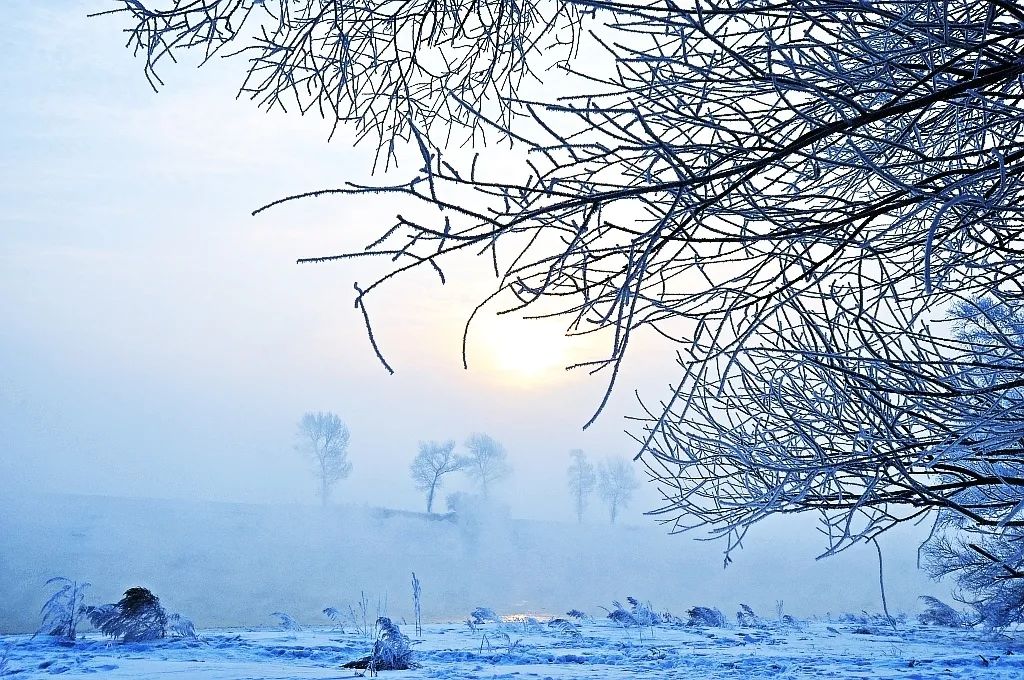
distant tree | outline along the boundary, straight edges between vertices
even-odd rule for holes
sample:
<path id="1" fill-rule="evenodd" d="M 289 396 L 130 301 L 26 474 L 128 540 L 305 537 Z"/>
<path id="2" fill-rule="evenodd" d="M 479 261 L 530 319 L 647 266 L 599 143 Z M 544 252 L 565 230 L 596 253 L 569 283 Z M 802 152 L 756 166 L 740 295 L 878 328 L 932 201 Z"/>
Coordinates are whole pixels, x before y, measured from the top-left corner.
<path id="1" fill-rule="evenodd" d="M 619 509 L 628 506 L 634 491 L 639 485 L 635 472 L 627 460 L 620 458 L 614 458 L 602 462 L 598 469 L 598 492 L 607 505 L 611 524 L 615 523 Z"/>
<path id="2" fill-rule="evenodd" d="M 589 495 L 594 491 L 596 484 L 596 477 L 594 465 L 587 460 L 585 452 L 579 449 L 570 450 L 571 463 L 568 468 L 568 485 L 574 502 L 577 521 L 581 524 Z"/>
<path id="3" fill-rule="evenodd" d="M 297 448 L 313 459 L 316 466 L 316 473 L 320 482 L 319 494 L 323 505 L 327 504 L 331 485 L 347 477 L 353 468 L 348 458 L 348 449 L 350 434 L 348 429 L 338 415 L 331 412 L 308 412 L 300 419 L 298 434 L 299 443 Z"/>
<path id="4" fill-rule="evenodd" d="M 410 471 L 417 488 L 426 492 L 427 512 L 431 513 L 436 492 L 441 488 L 443 476 L 465 468 L 466 460 L 454 453 L 455 441 L 449 440 L 444 442 L 428 441 L 419 443 L 419 451 L 411 464 Z"/>
<path id="5" fill-rule="evenodd" d="M 479 433 L 474 433 L 467 440 L 465 445 L 469 452 L 465 460 L 465 472 L 479 485 L 481 494 L 484 498 L 488 498 L 490 486 L 495 482 L 505 478 L 511 473 L 511 467 L 507 462 L 507 454 L 503 446 L 487 434 Z"/>

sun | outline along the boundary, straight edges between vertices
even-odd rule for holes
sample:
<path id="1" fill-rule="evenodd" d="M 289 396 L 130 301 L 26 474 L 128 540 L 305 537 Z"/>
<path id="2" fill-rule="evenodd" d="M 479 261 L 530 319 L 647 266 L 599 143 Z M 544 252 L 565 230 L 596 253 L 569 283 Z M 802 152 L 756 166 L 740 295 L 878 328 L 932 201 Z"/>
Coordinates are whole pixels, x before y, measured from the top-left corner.
<path id="1" fill-rule="evenodd" d="M 485 361 L 487 368 L 504 381 L 527 385 L 552 382 L 564 376 L 568 361 L 567 342 L 564 331 L 556 325 L 538 320 L 526 320 L 510 317 L 495 317 L 481 321 L 479 327 L 474 325 L 470 332 L 470 349 Z"/>

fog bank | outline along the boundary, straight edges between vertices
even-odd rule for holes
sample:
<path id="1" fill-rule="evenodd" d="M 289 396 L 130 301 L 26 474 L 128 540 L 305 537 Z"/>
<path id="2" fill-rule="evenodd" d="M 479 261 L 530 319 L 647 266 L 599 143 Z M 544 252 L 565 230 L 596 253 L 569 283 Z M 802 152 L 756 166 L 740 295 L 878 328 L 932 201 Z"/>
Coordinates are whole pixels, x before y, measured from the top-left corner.
<path id="1" fill-rule="evenodd" d="M 557 614 L 573 607 L 603 617 L 602 607 L 631 595 L 678 614 L 697 604 L 717 606 L 731 616 L 741 601 L 764 613 L 773 613 L 776 600 L 783 600 L 787 612 L 804 615 L 880 609 L 874 549 L 864 548 L 817 562 L 806 531 L 766 530 L 764 540 L 752 539 L 728 569 L 722 569 L 721 544 L 665 535 L 657 528 L 514 520 L 498 511 L 467 510 L 457 517 L 437 518 L 372 508 L 256 505 L 57 495 L 0 499 L 0 633 L 31 632 L 39 625 L 38 610 L 49 593 L 43 585 L 48 577 L 61 576 L 92 582 L 87 603 L 113 602 L 131 585 L 150 587 L 169 608 L 191 617 L 199 627 L 274 625 L 269 612 L 284 611 L 306 624 L 326 624 L 322 609 L 356 607 L 362 591 L 369 598 L 371 617 L 385 600 L 389 615 L 411 619 L 410 572 L 416 572 L 423 586 L 423 615 L 426 620 L 462 620 L 474 606 L 488 606 L 503 614 L 523 612 Z M 885 558 L 890 609 L 916 611 L 916 597 L 924 592 L 949 596 L 915 569 L 912 552 L 893 535 Z"/>

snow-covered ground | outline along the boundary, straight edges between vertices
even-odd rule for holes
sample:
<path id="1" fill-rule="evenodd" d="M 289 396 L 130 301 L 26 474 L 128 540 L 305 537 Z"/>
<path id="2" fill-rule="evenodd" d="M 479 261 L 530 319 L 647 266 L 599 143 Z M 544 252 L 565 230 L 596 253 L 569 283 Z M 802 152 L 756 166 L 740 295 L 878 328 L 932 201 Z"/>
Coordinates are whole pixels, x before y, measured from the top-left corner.
<path id="1" fill-rule="evenodd" d="M 603 619 L 581 625 L 582 638 L 573 639 L 541 622 L 488 623 L 473 630 L 465 624 L 428 624 L 414 643 L 416 669 L 381 673 L 382 677 L 413 680 L 432 678 L 486 679 L 651 678 L 699 679 L 779 677 L 784 678 L 981 678 L 1016 679 L 1024 677 L 1024 645 L 1011 638 L 986 632 L 932 628 L 903 623 L 898 630 L 865 623 L 816 620 L 789 625 L 773 622 L 764 627 L 693 628 L 689 627 L 623 628 Z M 341 668 L 342 664 L 367 654 L 372 643 L 356 632 L 322 628 L 297 631 L 222 629 L 202 631 L 198 641 L 171 639 L 139 644 L 116 644 L 89 632 L 71 646 L 60 646 L 47 637 L 9 636 L 0 638 L 0 659 L 6 652 L 9 677 L 120 678 L 184 678 L 201 680 L 314 678 L 319 679 L 352 677 L 360 672 Z"/>

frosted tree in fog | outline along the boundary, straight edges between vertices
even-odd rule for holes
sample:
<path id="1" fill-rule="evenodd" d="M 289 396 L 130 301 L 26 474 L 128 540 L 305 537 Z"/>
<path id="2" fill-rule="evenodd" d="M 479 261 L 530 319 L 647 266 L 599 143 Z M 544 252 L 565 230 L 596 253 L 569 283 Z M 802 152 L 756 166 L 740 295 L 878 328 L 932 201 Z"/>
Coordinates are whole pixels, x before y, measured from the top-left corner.
<path id="1" fill-rule="evenodd" d="M 634 491 L 640 486 L 631 463 L 623 458 L 612 458 L 601 462 L 598 468 L 598 492 L 608 509 L 611 524 L 615 523 L 620 509 L 627 507 L 632 498 Z"/>
<path id="2" fill-rule="evenodd" d="M 507 454 L 503 446 L 489 435 L 481 433 L 474 433 L 467 440 L 465 444 L 468 454 L 465 458 L 465 472 L 478 485 L 481 495 L 487 499 L 493 483 L 502 480 L 511 474 L 512 469 L 507 460 Z"/>
<path id="3" fill-rule="evenodd" d="M 961 305 L 958 310 L 958 338 L 971 348 L 958 362 L 947 362 L 941 377 L 959 393 L 955 410 L 946 414 L 933 429 L 946 436 L 931 438 L 941 443 L 928 451 L 937 473 L 931 484 L 942 489 L 936 493 L 945 503 L 924 550 L 924 566 L 933 577 L 954 576 L 958 586 L 958 598 L 972 606 L 986 626 L 1001 627 L 1024 621 L 1024 525 L 1020 514 L 1024 507 L 1024 316 L 1024 306 L 986 298 Z M 942 412 L 930 405 L 928 415 Z"/>
<path id="4" fill-rule="evenodd" d="M 444 475 L 464 469 L 466 460 L 454 453 L 455 441 L 449 440 L 444 442 L 428 441 L 419 443 L 419 451 L 411 465 L 410 472 L 417 489 L 421 490 L 426 492 L 426 512 L 431 514 L 436 492 L 441 488 Z"/>
<path id="5" fill-rule="evenodd" d="M 596 485 L 597 480 L 594 465 L 588 461 L 585 452 L 580 449 L 575 449 L 570 452 L 571 461 L 567 471 L 568 477 L 568 484 L 573 501 L 576 515 L 578 522 L 582 523 L 588 500 Z"/>
<path id="6" fill-rule="evenodd" d="M 326 506 L 332 485 L 351 474 L 352 465 L 348 457 L 350 434 L 348 429 L 339 416 L 331 412 L 307 412 L 299 422 L 298 433 L 298 449 L 314 461 L 316 475 L 320 483 L 319 494 L 322 504 Z"/>

